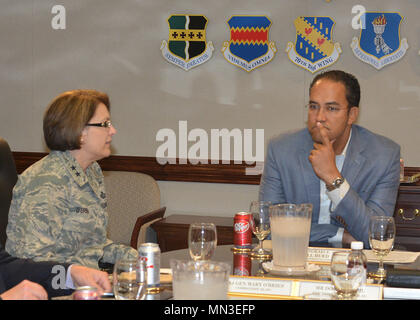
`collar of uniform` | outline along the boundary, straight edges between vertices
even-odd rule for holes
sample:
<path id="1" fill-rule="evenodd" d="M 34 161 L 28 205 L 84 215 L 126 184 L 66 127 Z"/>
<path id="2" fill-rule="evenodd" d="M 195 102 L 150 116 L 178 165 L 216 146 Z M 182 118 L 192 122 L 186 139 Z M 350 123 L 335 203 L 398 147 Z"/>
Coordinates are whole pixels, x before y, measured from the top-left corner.
<path id="1" fill-rule="evenodd" d="M 59 153 L 60 157 L 64 163 L 64 165 L 67 170 L 72 177 L 79 186 L 82 186 L 88 182 L 88 178 L 86 174 L 81 167 L 77 161 L 72 155 L 68 149 L 67 151 Z"/>
<path id="2" fill-rule="evenodd" d="M 99 181 L 100 175 L 97 167 L 99 167 L 96 162 L 92 163 L 86 170 L 86 172 L 83 170 L 77 161 L 72 155 L 68 149 L 67 151 L 58 153 L 63 161 L 66 168 L 69 173 L 73 178 L 76 183 L 81 187 L 87 183 L 89 183 L 97 196 L 101 198 L 101 190 Z"/>

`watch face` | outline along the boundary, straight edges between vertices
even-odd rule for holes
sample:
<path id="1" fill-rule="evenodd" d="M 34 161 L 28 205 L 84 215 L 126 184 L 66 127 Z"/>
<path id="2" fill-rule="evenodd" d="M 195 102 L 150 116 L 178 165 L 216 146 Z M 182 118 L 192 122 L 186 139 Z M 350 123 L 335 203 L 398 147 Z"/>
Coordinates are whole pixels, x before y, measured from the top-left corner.
<path id="1" fill-rule="evenodd" d="M 340 178 L 336 178 L 338 179 L 334 180 L 333 185 L 336 187 L 340 186 L 344 181 L 344 179 Z"/>
<path id="2" fill-rule="evenodd" d="M 340 187 L 342 183 L 346 180 L 343 178 L 336 178 L 331 184 L 330 186 L 326 185 L 327 190 L 330 191 L 334 190 Z"/>

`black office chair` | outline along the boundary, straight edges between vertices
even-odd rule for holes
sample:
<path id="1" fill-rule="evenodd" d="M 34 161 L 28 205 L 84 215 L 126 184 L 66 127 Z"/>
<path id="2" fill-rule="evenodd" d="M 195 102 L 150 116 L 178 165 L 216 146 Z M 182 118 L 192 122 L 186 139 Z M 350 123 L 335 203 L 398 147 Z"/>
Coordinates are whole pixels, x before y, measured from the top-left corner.
<path id="1" fill-rule="evenodd" d="M 13 158 L 12 153 L 8 144 L 4 139 L 0 137 L 0 244 L 4 249 L 7 237 L 6 233 L 6 229 L 8 221 L 8 215 L 11 201 L 12 197 L 12 191 L 17 181 L 17 173 L 15 163 Z"/>

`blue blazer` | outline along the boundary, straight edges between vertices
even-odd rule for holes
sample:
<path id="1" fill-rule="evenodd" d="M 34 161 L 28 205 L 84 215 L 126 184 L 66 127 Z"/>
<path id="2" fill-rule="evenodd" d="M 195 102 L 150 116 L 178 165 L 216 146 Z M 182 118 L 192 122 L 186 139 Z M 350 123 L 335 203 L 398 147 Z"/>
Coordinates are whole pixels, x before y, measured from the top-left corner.
<path id="1" fill-rule="evenodd" d="M 356 239 L 364 242 L 365 248 L 369 248 L 368 230 L 370 216 L 377 215 L 393 216 L 399 185 L 400 163 L 400 147 L 396 143 L 385 137 L 373 133 L 368 130 L 356 125 L 352 125 L 352 132 L 341 174 L 350 183 L 350 190 L 331 214 L 331 224 L 318 224 L 320 205 L 320 180 L 316 175 L 308 158 L 313 146 L 313 140 L 308 130 L 304 129 L 297 132 L 276 137 L 269 142 L 260 185 L 259 196 L 261 200 L 268 200 L 274 203 L 313 203 L 313 208 L 310 241 L 317 242 L 326 242 L 337 233 L 338 227 L 343 227 Z"/>
<path id="2" fill-rule="evenodd" d="M 19 259 L 11 256 L 0 246 L 0 294 L 10 289 L 18 284 L 25 279 L 39 284 L 43 286 L 47 292 L 49 297 L 68 295 L 74 291 L 70 289 L 54 289 L 52 283 L 53 283 L 53 279 L 56 274 L 52 273 L 53 266 L 60 263 L 50 262 L 37 262 L 27 259 Z M 64 266 L 67 270 L 69 265 L 67 264 L 60 264 Z"/>

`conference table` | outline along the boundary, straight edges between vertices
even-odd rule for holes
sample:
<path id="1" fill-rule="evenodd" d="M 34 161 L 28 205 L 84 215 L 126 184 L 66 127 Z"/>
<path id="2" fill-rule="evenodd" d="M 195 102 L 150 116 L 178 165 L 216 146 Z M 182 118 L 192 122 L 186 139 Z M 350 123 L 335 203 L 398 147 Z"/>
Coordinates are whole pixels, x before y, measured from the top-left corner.
<path id="1" fill-rule="evenodd" d="M 231 280 L 228 298 L 231 299 L 291 299 L 296 300 L 305 299 L 303 294 L 290 295 L 274 294 L 259 294 L 250 290 L 250 292 L 232 292 L 235 283 L 242 279 L 252 279 L 253 282 L 260 281 L 283 282 L 284 286 L 289 283 L 296 288 L 296 284 L 305 285 L 306 291 L 313 290 L 309 288 L 320 288 L 321 284 L 331 292 L 331 283 L 328 256 L 324 261 L 314 262 L 319 268 L 315 271 L 302 275 L 294 275 L 282 276 L 276 275 L 268 271 L 265 267 L 268 260 L 253 258 L 247 253 L 237 253 L 232 250 L 232 245 L 217 246 L 212 260 L 216 261 L 225 262 L 231 265 Z M 368 289 L 372 289 L 370 293 L 366 293 L 364 298 L 369 300 L 376 299 L 420 299 L 420 289 L 399 287 L 394 284 L 390 287 L 387 283 L 379 280 L 372 279 L 368 279 Z M 169 272 L 171 259 L 190 260 L 189 249 L 182 249 L 162 253 L 161 257 L 162 283 L 163 291 L 156 295 L 148 295 L 148 299 L 172 299 L 171 275 L 164 273 Z M 402 259 L 401 261 L 385 262 L 385 266 L 389 274 L 400 273 L 407 273 L 411 274 L 419 272 L 418 278 L 420 278 L 420 253 L 396 250 L 390 259 Z M 327 244 L 310 243 L 309 250 L 313 252 L 331 253 L 338 250 L 350 250 L 347 248 L 334 248 Z M 378 265 L 374 260 L 368 260 L 368 272 L 376 270 Z M 271 245 L 269 241 L 269 245 L 264 247 L 270 248 Z M 366 253 L 371 253 L 369 249 Z"/>
<path id="2" fill-rule="evenodd" d="M 308 250 L 308 260 L 319 268 L 314 271 L 303 275 L 275 275 L 265 268 L 269 260 L 253 258 L 247 252 L 235 252 L 232 245 L 218 245 L 211 260 L 228 263 L 231 267 L 231 271 L 228 298 L 233 300 L 254 299 L 273 300 L 277 299 L 288 300 L 304 300 L 312 290 L 322 290 L 330 295 L 334 290 L 331 283 L 329 265 L 330 256 L 333 252 L 341 250 L 350 250 L 346 248 L 333 248 L 328 244 L 310 243 Z M 385 267 L 389 275 L 397 273 L 397 279 L 402 274 L 403 283 L 408 285 L 391 284 L 387 281 L 383 283 L 373 279 L 368 279 L 368 283 L 363 290 L 362 299 L 371 300 L 410 299 L 420 299 L 420 252 L 411 252 L 398 250 L 391 251 L 394 261 L 392 263 L 385 260 Z M 145 300 L 166 300 L 173 299 L 172 288 L 172 278 L 170 270 L 170 263 L 171 259 L 190 260 L 189 249 L 180 249 L 161 253 L 161 287 L 159 291 L 147 294 Z M 264 293 L 256 292 L 252 286 L 238 290 L 238 282 L 242 285 L 247 282 L 255 284 L 260 282 L 259 286 L 266 286 L 271 288 L 280 287 L 286 288 L 290 286 L 290 293 L 280 293 L 272 290 Z M 368 272 L 376 270 L 378 265 L 368 254 Z M 310 260 L 314 253 L 325 257 L 317 261 Z M 264 247 L 270 249 L 271 243 L 266 240 Z M 71 296 L 56 298 L 57 299 L 72 299 Z M 107 300 L 114 297 L 102 297 Z M 366 253 L 371 253 L 369 249 Z"/>

